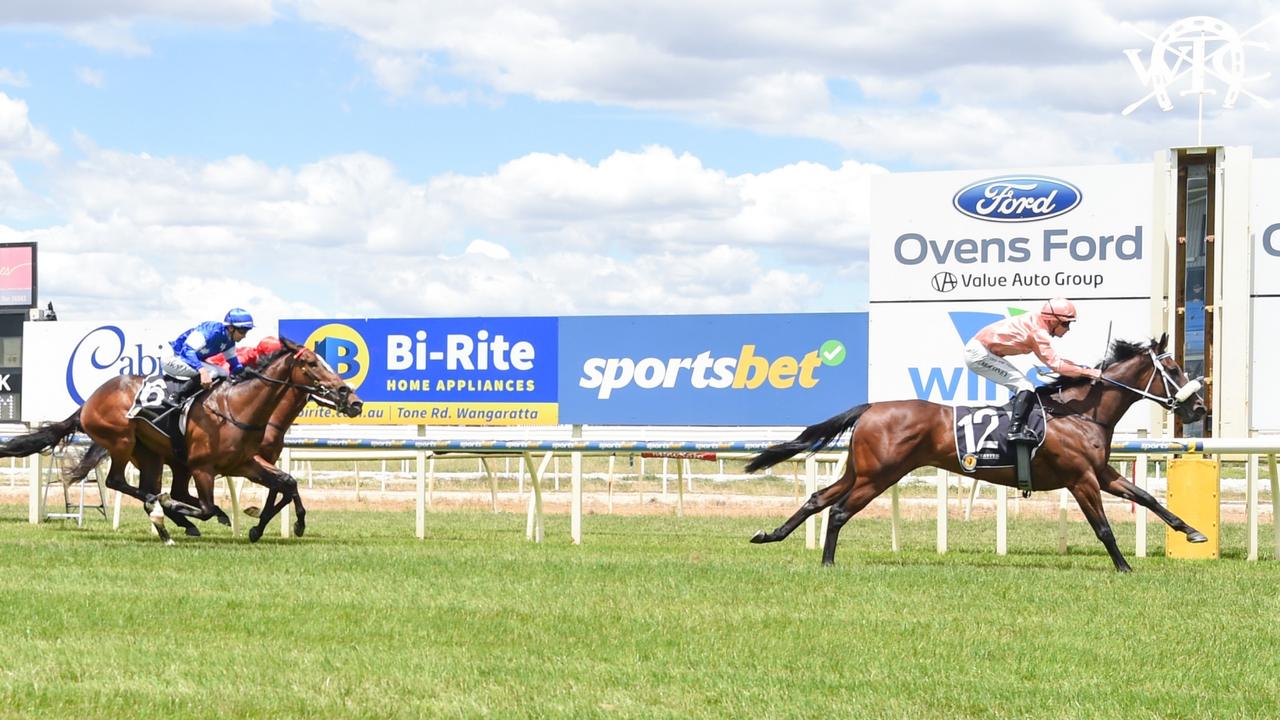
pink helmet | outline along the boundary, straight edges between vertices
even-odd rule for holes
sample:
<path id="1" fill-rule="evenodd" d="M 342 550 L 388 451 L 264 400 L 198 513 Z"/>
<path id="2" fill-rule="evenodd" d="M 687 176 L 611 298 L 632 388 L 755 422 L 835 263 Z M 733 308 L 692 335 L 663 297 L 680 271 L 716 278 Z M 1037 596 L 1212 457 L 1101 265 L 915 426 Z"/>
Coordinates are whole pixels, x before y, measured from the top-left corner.
<path id="1" fill-rule="evenodd" d="M 1051 299 L 1044 304 L 1040 312 L 1041 315 L 1055 320 L 1061 323 L 1069 323 L 1074 322 L 1077 318 L 1077 313 L 1074 305 L 1069 299 L 1059 297 Z"/>

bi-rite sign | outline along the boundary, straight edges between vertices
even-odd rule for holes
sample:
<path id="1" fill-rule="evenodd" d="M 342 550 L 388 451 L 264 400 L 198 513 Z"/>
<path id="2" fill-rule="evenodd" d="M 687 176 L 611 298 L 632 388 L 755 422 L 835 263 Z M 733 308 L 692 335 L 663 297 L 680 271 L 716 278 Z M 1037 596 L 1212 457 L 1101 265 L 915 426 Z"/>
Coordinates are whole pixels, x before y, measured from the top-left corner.
<path id="1" fill-rule="evenodd" d="M 359 418 L 337 417 L 323 407 L 307 406 L 299 422 L 458 425 L 553 425 L 560 422 L 557 401 L 557 318 L 530 317 L 526 318 L 437 318 L 337 320 L 281 320 L 280 333 L 313 348 L 365 401 L 365 413 Z"/>

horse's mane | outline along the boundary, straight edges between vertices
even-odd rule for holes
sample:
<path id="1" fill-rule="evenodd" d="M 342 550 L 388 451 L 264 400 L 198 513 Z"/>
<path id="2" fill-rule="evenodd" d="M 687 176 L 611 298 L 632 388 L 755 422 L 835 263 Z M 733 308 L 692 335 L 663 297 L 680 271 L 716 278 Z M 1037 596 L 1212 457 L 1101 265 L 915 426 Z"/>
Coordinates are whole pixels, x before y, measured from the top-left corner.
<path id="1" fill-rule="evenodd" d="M 1118 339 L 1114 339 L 1107 357 L 1096 367 L 1105 368 L 1144 353 L 1158 342 L 1155 338 L 1144 344 Z M 1059 376 L 1058 378 L 1040 388 L 1043 392 L 1050 393 L 1063 389 L 1090 383 L 1090 379 L 1086 377 L 1077 377 Z"/>

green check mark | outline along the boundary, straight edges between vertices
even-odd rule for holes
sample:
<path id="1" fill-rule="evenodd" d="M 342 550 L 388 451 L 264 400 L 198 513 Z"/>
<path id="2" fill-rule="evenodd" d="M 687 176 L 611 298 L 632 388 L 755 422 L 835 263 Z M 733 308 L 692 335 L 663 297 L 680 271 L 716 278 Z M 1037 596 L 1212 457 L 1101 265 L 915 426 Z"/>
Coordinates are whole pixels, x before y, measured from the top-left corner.
<path id="1" fill-rule="evenodd" d="M 845 346 L 840 340 L 832 339 L 823 343 L 819 351 L 822 363 L 829 366 L 838 366 L 846 359 L 847 355 Z"/>

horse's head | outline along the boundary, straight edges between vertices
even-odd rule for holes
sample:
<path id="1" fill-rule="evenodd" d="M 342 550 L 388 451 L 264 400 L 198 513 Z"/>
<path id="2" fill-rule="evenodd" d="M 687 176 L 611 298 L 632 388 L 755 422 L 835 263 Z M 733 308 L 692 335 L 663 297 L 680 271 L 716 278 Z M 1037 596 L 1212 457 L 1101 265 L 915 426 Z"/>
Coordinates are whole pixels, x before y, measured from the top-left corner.
<path id="1" fill-rule="evenodd" d="M 285 338 L 281 338 L 282 349 L 277 357 L 273 358 L 273 362 L 287 363 L 288 383 L 309 391 L 313 400 L 349 417 L 356 417 L 362 413 L 363 402 L 352 389 L 326 362 L 307 347 L 295 343 Z"/>
<path id="2" fill-rule="evenodd" d="M 1200 393 L 1203 378 L 1189 378 L 1167 349 L 1168 337 L 1167 333 L 1145 346 L 1119 341 L 1115 341 L 1105 377 L 1110 381 L 1127 387 L 1175 412 L 1183 423 L 1193 423 L 1203 419 L 1208 412 Z"/>
<path id="3" fill-rule="evenodd" d="M 1174 360 L 1172 352 L 1166 350 L 1169 335 L 1165 332 L 1154 345 L 1159 349 L 1154 353 L 1160 364 L 1161 377 L 1166 395 L 1171 396 L 1170 405 L 1184 424 L 1201 421 L 1207 414 L 1207 409 L 1200 392 L 1203 387 L 1203 378 L 1189 378 L 1179 364 Z"/>

